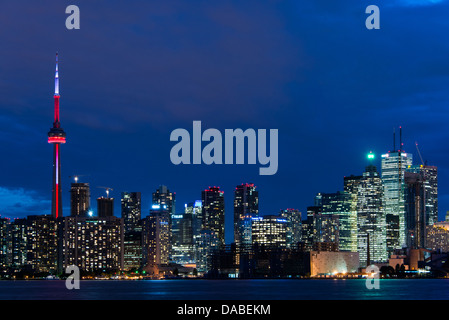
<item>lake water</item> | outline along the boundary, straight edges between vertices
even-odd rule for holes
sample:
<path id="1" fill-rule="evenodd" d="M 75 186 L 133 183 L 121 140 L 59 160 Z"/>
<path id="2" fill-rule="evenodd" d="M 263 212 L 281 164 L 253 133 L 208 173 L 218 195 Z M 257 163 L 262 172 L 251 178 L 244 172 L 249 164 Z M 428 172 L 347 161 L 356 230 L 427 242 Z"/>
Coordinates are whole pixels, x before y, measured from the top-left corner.
<path id="1" fill-rule="evenodd" d="M 323 280 L 143 280 L 137 281 L 115 280 L 84 280 L 80 282 L 80 289 L 67 290 L 63 280 L 0 281 L 0 300 L 33 299 L 45 300 L 49 299 L 116 300 L 380 300 L 449 300 L 449 279 L 380 279 L 380 289 L 367 289 L 365 280 L 361 279 L 335 280 Z"/>

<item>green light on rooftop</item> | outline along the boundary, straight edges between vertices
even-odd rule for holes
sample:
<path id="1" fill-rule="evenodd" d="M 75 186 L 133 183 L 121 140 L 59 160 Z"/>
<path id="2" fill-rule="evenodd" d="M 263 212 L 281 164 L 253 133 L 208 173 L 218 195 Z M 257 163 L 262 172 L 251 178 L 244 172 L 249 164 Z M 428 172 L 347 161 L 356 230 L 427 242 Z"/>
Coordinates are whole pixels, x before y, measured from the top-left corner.
<path id="1" fill-rule="evenodd" d="M 374 159 L 375 158 L 374 154 L 370 152 L 367 156 L 368 159 Z"/>

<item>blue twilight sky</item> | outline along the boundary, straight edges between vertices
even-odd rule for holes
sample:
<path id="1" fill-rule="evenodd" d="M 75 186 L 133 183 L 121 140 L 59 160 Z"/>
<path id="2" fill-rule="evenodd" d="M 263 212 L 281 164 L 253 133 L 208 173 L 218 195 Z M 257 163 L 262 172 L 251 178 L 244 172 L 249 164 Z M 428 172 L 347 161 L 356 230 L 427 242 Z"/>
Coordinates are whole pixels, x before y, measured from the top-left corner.
<path id="1" fill-rule="evenodd" d="M 373 150 L 380 170 L 380 154 L 392 149 L 392 131 L 402 125 L 405 151 L 414 153 L 415 163 L 420 163 L 415 146 L 418 141 L 423 158 L 439 168 L 440 220 L 449 208 L 449 159 L 447 123 L 449 119 L 449 1 L 441 0 L 338 1 L 332 0 L 299 1 L 295 0 L 175 1 L 55 1 L 7 0 L 0 3 L 0 147 L 2 151 L 0 183 L 0 215 L 10 217 L 50 213 L 52 149 L 46 142 L 48 129 L 52 126 L 55 51 L 60 54 L 61 123 L 67 134 L 67 144 L 62 146 L 63 203 L 68 216 L 70 175 L 86 175 L 79 180 L 91 183 L 92 203 L 96 210 L 95 198 L 105 193 L 99 186 L 113 187 L 111 194 L 116 198 L 116 215 L 120 215 L 118 200 L 122 191 L 141 191 L 143 199 L 143 216 L 148 214 L 152 192 L 163 183 L 176 192 L 178 213 L 183 210 L 184 203 L 200 199 L 202 190 L 210 186 L 220 186 L 225 192 L 227 237 L 231 236 L 233 190 L 238 183 L 253 182 L 259 189 L 261 214 L 275 214 L 282 208 L 297 208 L 304 212 L 317 192 L 335 192 L 343 189 L 343 176 L 362 173 L 367 163 L 366 153 Z M 259 176 L 259 165 L 173 165 L 170 161 L 170 133 L 178 127 L 191 131 L 194 119 L 202 121 L 203 128 L 232 129 L 279 129 L 279 170 L 275 176 Z M 81 30 L 65 29 L 65 8 L 72 4 L 78 5 L 81 13 Z M 380 7 L 381 30 L 365 29 L 366 7 L 373 4 Z"/>

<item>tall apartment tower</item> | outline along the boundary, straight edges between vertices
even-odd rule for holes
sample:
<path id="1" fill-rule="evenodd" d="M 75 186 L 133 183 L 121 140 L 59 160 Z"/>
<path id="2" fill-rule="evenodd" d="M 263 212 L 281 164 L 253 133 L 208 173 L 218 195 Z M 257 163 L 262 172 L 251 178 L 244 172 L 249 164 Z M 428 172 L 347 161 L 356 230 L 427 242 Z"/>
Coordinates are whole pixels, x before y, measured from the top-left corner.
<path id="1" fill-rule="evenodd" d="M 225 230 L 224 201 L 224 192 L 218 187 L 209 187 L 209 189 L 205 189 L 202 193 L 202 200 L 203 204 L 202 211 L 202 229 L 214 231 L 222 246 L 225 244 L 225 235 L 224 228 Z"/>
<path id="2" fill-rule="evenodd" d="M 169 212 L 165 209 L 159 208 L 157 209 L 152 209 L 147 217 L 143 220 L 142 224 L 143 252 L 142 251 L 143 259 L 143 266 L 150 272 L 156 270 L 160 266 L 169 264 L 171 243 L 170 242 L 169 221 Z"/>
<path id="3" fill-rule="evenodd" d="M 104 197 L 99 197 L 101 198 L 97 198 L 97 213 L 99 218 L 110 217 L 114 216 L 114 198 Z"/>
<path id="4" fill-rule="evenodd" d="M 70 195 L 71 193 L 71 216 L 86 217 L 88 212 L 90 208 L 90 188 L 88 183 L 80 183 L 76 182 L 71 184 Z"/>
<path id="5" fill-rule="evenodd" d="M 245 216 L 249 214 L 253 216 L 258 216 L 259 212 L 259 201 L 258 192 L 255 185 L 251 183 L 244 183 L 236 187 L 234 194 L 234 241 L 238 246 L 240 243 L 240 225 L 241 219 Z"/>

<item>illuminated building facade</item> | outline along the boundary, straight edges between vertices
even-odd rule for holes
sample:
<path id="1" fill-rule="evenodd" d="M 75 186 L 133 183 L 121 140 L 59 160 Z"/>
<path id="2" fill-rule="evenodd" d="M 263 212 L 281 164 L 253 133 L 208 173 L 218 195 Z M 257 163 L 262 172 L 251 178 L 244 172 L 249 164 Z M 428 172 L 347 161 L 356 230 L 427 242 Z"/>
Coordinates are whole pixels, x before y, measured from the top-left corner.
<path id="1" fill-rule="evenodd" d="M 152 195 L 152 205 L 158 206 L 158 205 L 163 208 L 164 206 L 170 215 L 175 214 L 176 210 L 176 193 L 170 191 L 165 185 L 161 185 Z"/>
<path id="2" fill-rule="evenodd" d="M 199 236 L 197 240 L 197 257 L 196 266 L 197 270 L 201 275 L 211 270 L 213 256 L 223 247 L 220 239 L 214 231 L 209 229 L 204 229 L 200 231 Z"/>
<path id="3" fill-rule="evenodd" d="M 251 233 L 252 245 L 263 246 L 269 248 L 287 248 L 287 220 L 281 216 L 273 215 L 264 215 L 266 216 L 253 217 L 251 218 L 252 222 Z"/>
<path id="4" fill-rule="evenodd" d="M 279 215 L 287 221 L 287 235 L 286 233 L 287 241 L 287 247 L 292 248 L 296 247 L 299 242 L 301 242 L 302 236 L 301 238 L 302 232 L 302 224 L 301 213 L 299 210 L 290 208 L 288 209 L 281 210 Z"/>
<path id="5" fill-rule="evenodd" d="M 221 244 L 224 245 L 225 243 L 225 234 L 224 230 L 225 226 L 225 219 L 224 212 L 225 208 L 224 201 L 224 192 L 218 187 L 211 187 L 203 191 L 202 192 L 202 229 L 213 231 L 213 232 L 218 238 Z"/>
<path id="6" fill-rule="evenodd" d="M 10 236 L 10 219 L 8 218 L 4 218 L 0 217 L 0 270 L 6 268 L 9 264 L 8 257 L 9 259 L 9 243 L 8 243 Z"/>
<path id="7" fill-rule="evenodd" d="M 56 220 L 53 216 L 45 215 L 34 215 L 27 217 L 27 265 L 29 269 L 35 272 L 51 272 L 53 273 L 57 271 L 58 254 L 57 237 L 57 225 Z"/>
<path id="8" fill-rule="evenodd" d="M 138 270 L 142 267 L 142 231 L 129 231 L 124 233 L 124 243 L 123 247 L 124 251 L 123 257 L 124 263 L 123 267 L 125 271 Z"/>
<path id="9" fill-rule="evenodd" d="M 245 183 L 237 186 L 234 192 L 234 241 L 238 246 L 241 240 L 239 231 L 240 229 L 239 223 L 240 223 L 242 217 L 249 214 L 257 216 L 259 212 L 259 201 L 258 192 L 255 185 L 251 183 Z"/>
<path id="10" fill-rule="evenodd" d="M 149 215 L 143 220 L 142 226 L 143 248 L 143 262 L 144 266 L 155 267 L 168 264 L 171 247 L 170 240 L 169 220 L 170 215 L 168 210 L 163 207 L 162 208 L 158 205 L 153 205 Z"/>
<path id="11" fill-rule="evenodd" d="M 449 222 L 438 222 L 432 225 L 428 225 L 426 228 L 426 245 L 427 249 L 438 252 L 445 252 L 445 253 L 449 252 Z"/>
<path id="12" fill-rule="evenodd" d="M 339 191 L 336 193 L 322 193 L 322 215 L 331 214 L 338 216 L 339 224 L 339 251 L 346 251 L 357 252 L 357 216 L 356 205 L 353 195 L 345 191 Z"/>
<path id="13" fill-rule="evenodd" d="M 141 192 L 122 192 L 121 197 L 121 216 L 124 221 L 125 234 L 126 233 L 138 231 L 141 231 L 140 221 L 141 219 Z"/>
<path id="14" fill-rule="evenodd" d="M 60 266 L 64 269 L 71 265 L 76 265 L 82 270 L 90 272 L 96 272 L 100 271 L 109 272 L 122 270 L 124 265 L 124 234 L 123 219 L 112 216 L 110 217 L 64 217 L 60 224 L 60 234 L 62 238 L 62 250 L 60 258 Z"/>
<path id="15" fill-rule="evenodd" d="M 310 273 L 311 277 L 321 276 L 326 275 L 330 275 L 352 273 L 357 272 L 359 267 L 359 256 L 358 252 L 346 252 L 324 251 L 318 252 L 312 251 L 310 254 Z"/>
<path id="16" fill-rule="evenodd" d="M 344 190 L 351 194 L 356 202 L 357 222 L 357 249 L 359 253 L 360 261 L 361 266 L 365 267 L 373 262 L 383 262 L 387 261 L 386 241 L 386 219 L 383 204 L 383 187 L 382 180 L 374 165 L 368 165 L 362 176 L 350 176 L 344 178 Z"/>
<path id="17" fill-rule="evenodd" d="M 27 218 L 21 218 L 19 219 L 15 219 L 11 222 L 10 226 L 9 237 L 9 256 L 8 261 L 12 270 L 14 271 L 18 271 L 26 265 L 27 259 L 27 240 L 28 236 L 27 227 Z"/>
<path id="18" fill-rule="evenodd" d="M 405 206 L 404 179 L 404 174 L 407 167 L 412 165 L 413 160 L 412 155 L 401 150 L 390 152 L 382 155 L 381 168 L 382 173 L 381 174 L 384 187 L 384 206 L 386 222 L 386 242 L 388 257 L 393 253 L 395 249 L 401 249 L 406 246 Z"/>

